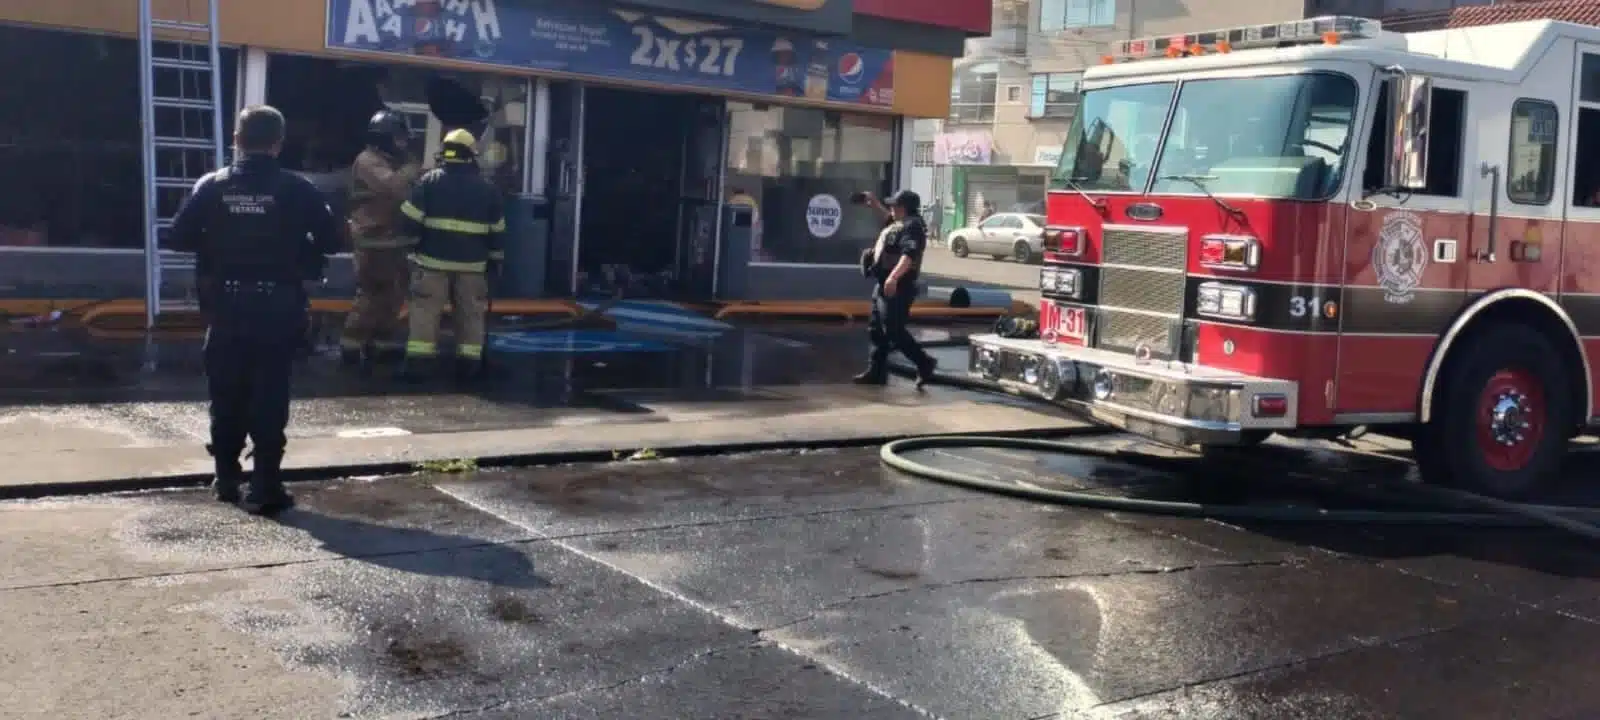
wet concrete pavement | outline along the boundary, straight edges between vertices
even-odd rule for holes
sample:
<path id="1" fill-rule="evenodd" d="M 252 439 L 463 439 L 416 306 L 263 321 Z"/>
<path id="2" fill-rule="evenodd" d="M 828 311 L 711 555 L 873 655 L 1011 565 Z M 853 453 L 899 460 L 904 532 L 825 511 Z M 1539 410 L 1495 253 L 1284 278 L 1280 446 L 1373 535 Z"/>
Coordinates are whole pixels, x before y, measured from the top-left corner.
<path id="1" fill-rule="evenodd" d="M 363 378 L 337 368 L 335 337 L 329 334 L 297 373 L 291 436 L 304 438 L 380 432 L 429 433 L 544 427 L 619 421 L 665 421 L 687 417 L 764 417 L 874 402 L 869 398 L 831 392 L 818 396 L 811 388 L 845 383 L 861 367 L 865 350 L 864 331 L 857 325 L 798 324 L 743 328 L 722 325 L 719 331 L 659 329 L 526 331 L 509 324 L 495 333 L 494 378 L 479 386 L 461 387 L 444 380 L 414 386 L 393 380 L 387 370 Z M 7 351 L 0 359 L 1 450 L 13 436 L 19 449 L 33 449 L 37 441 L 68 446 L 133 447 L 192 442 L 204 436 L 207 422 L 200 336 L 173 333 L 148 344 L 141 338 L 116 339 L 65 330 L 1 334 Z M 982 324 L 921 331 L 934 342 L 983 330 Z M 945 365 L 959 370 L 966 360 L 963 348 L 939 350 Z"/>
<path id="2" fill-rule="evenodd" d="M 1600 696 L 1588 681 L 1600 648 L 1600 554 L 1566 536 L 1528 531 L 1234 525 L 1049 507 L 908 479 L 880 467 L 871 450 L 769 454 L 344 481 L 301 486 L 302 506 L 277 522 L 251 519 L 189 491 L 0 504 L 0 638 L 0 684 L 10 717 L 914 718 L 1580 718 L 1600 715 Z M 925 452 L 920 459 L 990 477 L 1139 496 L 1281 504 L 1326 501 L 1273 483 L 1231 484 L 1215 462 L 1175 476 L 1128 464 L 975 450 Z M 1345 479 L 1405 473 L 1404 460 L 1293 447 L 1276 450 L 1284 466 L 1316 466 Z M 1154 452 L 1135 440 L 1114 436 L 1079 440 L 1092 446 Z M 1575 462 L 1574 477 L 1594 475 L 1586 456 Z"/>
<path id="3" fill-rule="evenodd" d="M 328 326 L 317 349 L 298 370 L 287 464 L 301 471 L 338 467 L 337 473 L 385 472 L 422 461 L 597 453 L 695 445 L 830 441 L 884 435 L 906 408 L 918 408 L 911 432 L 966 432 L 982 430 L 989 421 L 1009 430 L 1056 427 L 1067 421 L 1013 400 L 975 397 L 943 390 L 916 394 L 907 383 L 887 390 L 852 388 L 847 381 L 862 365 L 866 339 L 860 326 L 823 323 L 738 327 L 689 313 L 660 322 L 663 312 L 649 311 L 641 321 L 606 329 L 530 329 L 529 323 L 501 323 L 491 336 L 493 376 L 487 383 L 464 387 L 444 379 L 419 385 L 398 382 L 384 371 L 363 378 L 337 367 L 336 327 Z M 3 334 L 6 350 L 0 361 L 0 460 L 14 471 L 0 478 L 0 496 L 46 492 L 55 485 L 191 478 L 210 471 L 203 449 L 208 423 L 199 336 L 171 333 L 148 343 L 141 337 L 120 338 L 62 328 Z M 951 339 L 985 327 L 971 324 L 921 330 L 928 340 Z M 950 346 L 936 351 L 952 369 L 965 365 L 965 349 Z M 1000 406 L 1012 408 L 1007 418 L 994 416 Z"/>

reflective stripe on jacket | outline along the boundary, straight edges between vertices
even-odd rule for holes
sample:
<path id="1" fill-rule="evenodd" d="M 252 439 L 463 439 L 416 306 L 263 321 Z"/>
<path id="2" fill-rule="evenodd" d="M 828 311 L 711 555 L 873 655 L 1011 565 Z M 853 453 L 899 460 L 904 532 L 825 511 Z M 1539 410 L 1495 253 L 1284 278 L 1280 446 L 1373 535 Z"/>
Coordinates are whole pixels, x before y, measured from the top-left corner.
<path id="1" fill-rule="evenodd" d="M 487 261 L 503 259 L 503 237 L 506 227 L 501 192 L 482 177 L 478 167 L 472 163 L 447 162 L 444 166 L 425 174 L 400 210 L 407 221 L 407 233 L 418 237 L 412 260 L 419 266 L 437 270 L 459 272 L 485 272 Z"/>

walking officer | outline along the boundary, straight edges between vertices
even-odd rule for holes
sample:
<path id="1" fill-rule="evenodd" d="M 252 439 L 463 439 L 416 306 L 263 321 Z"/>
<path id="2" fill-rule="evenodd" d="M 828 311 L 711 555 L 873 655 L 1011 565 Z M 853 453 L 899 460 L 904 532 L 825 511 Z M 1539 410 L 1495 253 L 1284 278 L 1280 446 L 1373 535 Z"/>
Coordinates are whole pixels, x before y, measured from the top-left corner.
<path id="1" fill-rule="evenodd" d="M 240 461 L 248 437 L 253 445 L 254 466 L 242 507 L 253 514 L 272 514 L 294 505 L 280 478 L 290 403 L 290 378 L 298 346 L 307 325 L 306 271 L 339 250 L 339 225 L 320 192 L 304 178 L 280 168 L 277 159 L 285 133 L 285 118 L 271 106 L 250 106 L 239 112 L 234 139 L 237 161 L 200 179 L 174 220 L 168 248 L 197 254 L 197 281 L 208 326 L 203 357 L 210 399 L 210 451 L 215 461 L 214 490 L 219 501 L 238 502 L 243 474 Z"/>
<path id="2" fill-rule="evenodd" d="M 853 379 L 858 385 L 886 385 L 888 378 L 887 360 L 891 350 L 898 349 L 917 369 L 916 385 L 920 389 L 932 380 L 937 361 L 926 354 L 907 327 L 917 287 L 920 268 L 928 242 L 926 225 L 920 214 L 921 199 L 914 191 L 902 190 L 889 198 L 886 204 L 869 193 L 857 193 L 856 201 L 883 213 L 886 223 L 873 248 L 862 255 L 862 274 L 875 281 L 869 324 L 869 337 L 872 346 L 867 369 Z"/>
<path id="3" fill-rule="evenodd" d="M 402 308 L 406 299 L 409 270 L 406 258 L 407 247 L 414 239 L 404 235 L 400 210 L 420 172 L 420 165 L 408 161 L 406 151 L 410 133 L 403 116 L 386 109 L 376 113 L 369 122 L 367 147 L 358 155 L 352 167 L 349 206 L 349 226 L 353 244 L 356 297 L 341 338 L 341 360 L 347 367 L 398 359 L 401 354 Z"/>
<path id="4" fill-rule="evenodd" d="M 475 138 L 465 129 L 456 129 L 444 136 L 440 166 L 424 175 L 401 210 L 418 241 L 412 256 L 413 269 L 410 288 L 409 329 L 404 377 L 419 381 L 433 370 L 438 356 L 437 335 L 445 304 L 451 304 L 456 343 L 456 371 L 461 380 L 476 377 L 483 368 L 483 348 L 488 297 L 488 274 L 495 271 L 503 258 L 502 241 L 506 225 L 500 191 L 481 176 L 475 157 Z"/>

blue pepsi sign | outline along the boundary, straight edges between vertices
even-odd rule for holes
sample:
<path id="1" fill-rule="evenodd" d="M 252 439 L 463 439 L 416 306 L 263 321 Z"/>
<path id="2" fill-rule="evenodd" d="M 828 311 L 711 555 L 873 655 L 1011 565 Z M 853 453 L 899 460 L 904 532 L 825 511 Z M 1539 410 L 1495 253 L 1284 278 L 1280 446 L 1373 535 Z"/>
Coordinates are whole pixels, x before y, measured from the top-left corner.
<path id="1" fill-rule="evenodd" d="M 883 107 L 893 104 L 893 53 L 841 40 L 657 15 L 601 5 L 560 5 L 530 0 L 513 4 L 492 0 L 328 0 L 327 47 L 346 50 L 430 56 L 524 70 L 544 70 L 681 87 L 780 96 Z"/>

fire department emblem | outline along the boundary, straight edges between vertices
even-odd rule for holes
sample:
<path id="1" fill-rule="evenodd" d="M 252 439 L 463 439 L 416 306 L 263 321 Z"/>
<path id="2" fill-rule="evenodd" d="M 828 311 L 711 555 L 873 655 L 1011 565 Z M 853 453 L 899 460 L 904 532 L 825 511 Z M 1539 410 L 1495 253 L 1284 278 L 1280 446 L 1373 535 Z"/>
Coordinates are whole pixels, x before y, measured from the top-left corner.
<path id="1" fill-rule="evenodd" d="M 1428 258 L 1426 245 L 1423 239 L 1421 219 L 1413 213 L 1400 211 L 1391 213 L 1385 218 L 1372 257 L 1372 265 L 1387 302 L 1399 304 L 1409 303 L 1413 300 L 1415 289 L 1419 287 Z"/>

